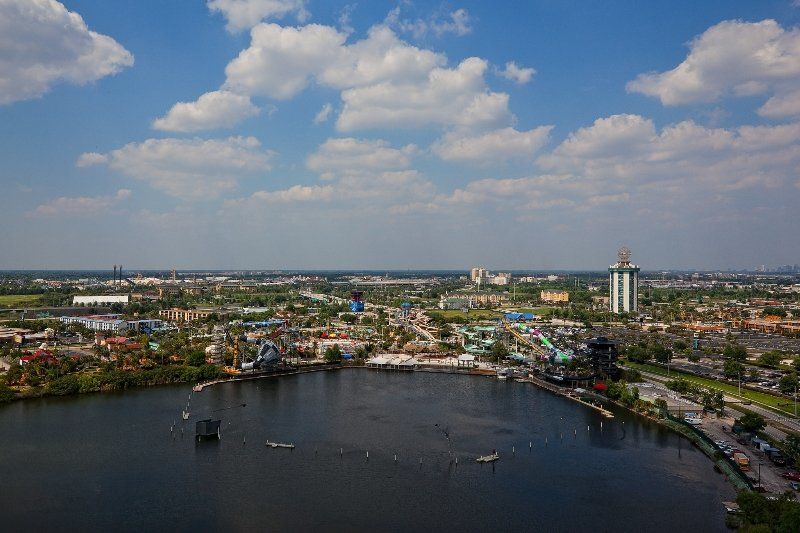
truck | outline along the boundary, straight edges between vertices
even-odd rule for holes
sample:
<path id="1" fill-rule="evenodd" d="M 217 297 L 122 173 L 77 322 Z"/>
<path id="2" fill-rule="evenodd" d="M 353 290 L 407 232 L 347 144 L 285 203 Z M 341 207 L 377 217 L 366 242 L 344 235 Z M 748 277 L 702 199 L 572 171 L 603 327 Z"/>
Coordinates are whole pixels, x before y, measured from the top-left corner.
<path id="1" fill-rule="evenodd" d="M 733 459 L 740 468 L 745 471 L 749 470 L 749 466 L 750 462 L 748 457 L 744 453 L 738 452 L 733 453 Z"/>

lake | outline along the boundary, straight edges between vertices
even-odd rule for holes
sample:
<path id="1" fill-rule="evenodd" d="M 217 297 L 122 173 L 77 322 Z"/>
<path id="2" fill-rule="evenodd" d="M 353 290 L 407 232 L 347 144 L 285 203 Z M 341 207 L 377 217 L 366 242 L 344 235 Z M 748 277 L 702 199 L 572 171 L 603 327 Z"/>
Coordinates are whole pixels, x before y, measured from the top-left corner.
<path id="1" fill-rule="evenodd" d="M 183 423 L 180 415 L 191 390 L 189 386 L 160 387 L 117 393 L 21 401 L 0 408 L 0 477 L 3 481 L 0 514 L 4 531 L 97 531 L 267 530 L 272 531 L 428 531 L 432 529 L 467 531 L 726 531 L 721 501 L 735 498 L 735 492 L 722 475 L 714 472 L 712 462 L 686 440 L 646 420 L 617 409 L 611 420 L 588 408 L 528 384 L 465 375 L 344 369 L 212 386 L 191 396 L 191 418 Z M 222 418 L 222 441 L 195 443 L 194 421 L 211 416 Z M 496 449 L 502 458 L 494 464 L 478 464 L 474 459 Z M 295 443 L 295 450 L 266 448 L 265 440 Z"/>

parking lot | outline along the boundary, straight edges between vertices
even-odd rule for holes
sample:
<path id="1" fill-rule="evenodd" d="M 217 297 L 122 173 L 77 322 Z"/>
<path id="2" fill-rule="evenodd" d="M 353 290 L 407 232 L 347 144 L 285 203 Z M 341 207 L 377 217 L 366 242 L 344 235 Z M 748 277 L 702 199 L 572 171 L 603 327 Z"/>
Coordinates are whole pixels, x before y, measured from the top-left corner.
<path id="1" fill-rule="evenodd" d="M 753 481 L 754 485 L 758 485 L 759 473 L 761 486 L 768 492 L 779 494 L 792 489 L 790 482 L 781 475 L 794 469 L 775 465 L 764 452 L 758 450 L 742 437 L 737 436 L 730 431 L 735 419 L 729 416 L 719 417 L 715 415 L 702 417 L 702 423 L 698 427 L 720 446 L 731 452 L 739 451 L 745 454 L 750 461 L 749 469 L 746 473 Z"/>

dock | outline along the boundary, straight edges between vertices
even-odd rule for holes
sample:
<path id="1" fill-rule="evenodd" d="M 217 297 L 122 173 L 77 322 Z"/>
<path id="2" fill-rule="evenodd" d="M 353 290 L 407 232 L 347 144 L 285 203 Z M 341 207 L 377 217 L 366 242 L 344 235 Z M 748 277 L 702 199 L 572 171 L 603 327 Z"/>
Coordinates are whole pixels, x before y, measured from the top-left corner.
<path id="1" fill-rule="evenodd" d="M 597 411 L 607 418 L 614 418 L 614 414 L 602 406 L 588 401 L 575 395 L 573 389 L 567 389 L 533 376 L 529 376 L 528 378 L 522 378 L 521 381 L 528 382 L 536 385 L 549 391 L 582 404 Z"/>

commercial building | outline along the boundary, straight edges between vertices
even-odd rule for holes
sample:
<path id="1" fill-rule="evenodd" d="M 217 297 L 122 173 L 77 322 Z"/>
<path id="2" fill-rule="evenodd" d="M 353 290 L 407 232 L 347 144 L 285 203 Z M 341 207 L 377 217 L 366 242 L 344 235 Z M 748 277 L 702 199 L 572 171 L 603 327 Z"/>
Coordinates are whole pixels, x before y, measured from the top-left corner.
<path id="1" fill-rule="evenodd" d="M 442 295 L 439 304 L 439 309 L 462 309 L 471 308 L 488 305 L 498 305 L 504 301 L 508 300 L 508 296 L 503 293 L 465 293 L 459 294 Z"/>
<path id="2" fill-rule="evenodd" d="M 511 281 L 512 277 L 511 273 L 502 273 L 493 274 L 483 267 L 473 267 L 470 271 L 470 281 L 478 285 L 508 285 Z"/>
<path id="3" fill-rule="evenodd" d="M 93 295 L 89 296 L 73 296 L 73 305 L 93 306 L 104 305 L 110 305 L 116 303 L 125 304 L 129 304 L 129 295 Z"/>
<path id="4" fill-rule="evenodd" d="M 486 278 L 489 274 L 488 270 L 482 267 L 473 267 L 470 272 L 470 281 L 477 283 L 482 278 Z"/>
<path id="5" fill-rule="evenodd" d="M 62 323 L 69 324 L 78 324 L 96 331 L 109 331 L 117 333 L 129 330 L 133 332 L 148 332 L 160 327 L 163 325 L 163 321 L 158 319 L 152 319 L 130 320 L 121 319 L 119 314 L 107 314 L 105 315 L 75 316 L 64 316 L 59 319 Z"/>
<path id="6" fill-rule="evenodd" d="M 76 316 L 63 316 L 59 318 L 61 322 L 67 324 L 78 324 L 96 331 L 110 331 L 119 332 L 127 329 L 127 321 L 120 319 L 120 314 L 108 314 L 104 315 Z"/>
<path id="7" fill-rule="evenodd" d="M 630 262 L 631 251 L 627 247 L 623 247 L 618 252 L 618 261 L 609 267 L 609 307 L 610 311 L 616 314 L 625 313 L 635 313 L 638 309 L 638 284 L 640 267 Z"/>
<path id="8" fill-rule="evenodd" d="M 557 290 L 542 290 L 540 293 L 540 298 L 543 302 L 552 303 L 567 303 L 569 300 L 569 294 L 567 291 Z"/>
<path id="9" fill-rule="evenodd" d="M 217 309 L 191 309 L 187 310 L 181 309 L 173 308 L 171 309 L 159 311 L 159 315 L 164 319 L 171 321 L 186 322 L 205 319 L 214 314 L 221 317 L 228 313 Z"/>

